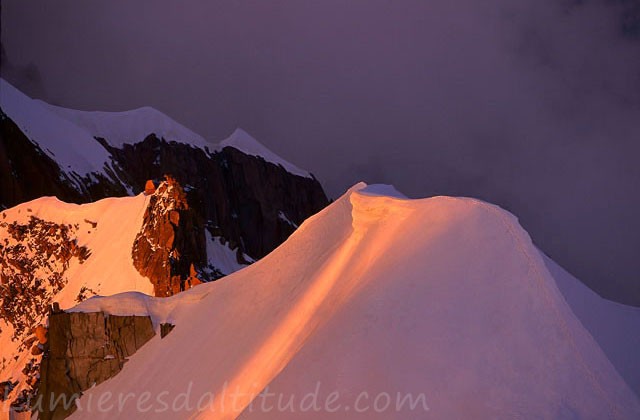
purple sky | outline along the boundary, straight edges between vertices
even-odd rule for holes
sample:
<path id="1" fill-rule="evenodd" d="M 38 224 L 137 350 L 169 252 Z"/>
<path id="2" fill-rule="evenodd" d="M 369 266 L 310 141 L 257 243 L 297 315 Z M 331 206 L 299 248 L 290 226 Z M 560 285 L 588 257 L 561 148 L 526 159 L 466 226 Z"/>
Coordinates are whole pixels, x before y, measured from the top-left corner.
<path id="1" fill-rule="evenodd" d="M 13 65 L 35 64 L 41 74 L 47 100 L 72 108 L 118 110 L 150 104 L 215 142 L 240 126 L 281 156 L 315 173 L 331 195 L 336 196 L 356 181 L 391 183 L 412 198 L 438 194 L 476 196 L 496 203 L 516 213 L 540 247 L 584 281 L 640 304 L 640 164 L 640 0 L 337 0 L 67 1 L 3 0 L 2 5 L 2 42 Z"/>

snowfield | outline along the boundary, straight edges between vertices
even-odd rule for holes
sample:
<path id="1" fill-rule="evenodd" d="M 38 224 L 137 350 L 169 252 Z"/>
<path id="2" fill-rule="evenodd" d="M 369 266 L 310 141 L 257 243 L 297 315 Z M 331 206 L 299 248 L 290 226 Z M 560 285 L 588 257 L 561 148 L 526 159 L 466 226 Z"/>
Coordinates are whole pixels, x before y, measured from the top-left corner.
<path id="1" fill-rule="evenodd" d="M 117 315 L 150 314 L 156 324 L 169 321 L 177 327 L 163 339 L 156 336 L 133 356 L 120 374 L 83 394 L 73 418 L 200 418 L 213 419 L 252 418 L 465 418 L 640 418 L 640 401 L 569 306 L 539 251 L 512 215 L 497 207 L 472 199 L 440 197 L 410 201 L 387 187 L 367 186 L 361 182 L 320 213 L 307 220 L 285 243 L 262 260 L 215 283 L 205 284 L 170 298 L 156 299 L 136 292 L 86 300 L 72 311 L 103 311 Z M 584 285 L 562 285 L 569 302 L 585 293 Z M 599 306 L 601 315 L 613 320 L 623 307 L 604 303 Z M 624 328 L 640 327 L 638 311 L 631 310 Z M 637 338 L 640 328 L 625 332 Z M 626 342 L 619 340 L 614 347 L 622 349 Z"/>
<path id="2" fill-rule="evenodd" d="M 639 354 L 640 344 L 640 308 L 620 304 L 602 298 L 590 289 L 548 257 L 544 256 L 545 262 L 563 295 L 575 314 L 598 343 L 630 387 L 640 396 L 640 358 Z"/>

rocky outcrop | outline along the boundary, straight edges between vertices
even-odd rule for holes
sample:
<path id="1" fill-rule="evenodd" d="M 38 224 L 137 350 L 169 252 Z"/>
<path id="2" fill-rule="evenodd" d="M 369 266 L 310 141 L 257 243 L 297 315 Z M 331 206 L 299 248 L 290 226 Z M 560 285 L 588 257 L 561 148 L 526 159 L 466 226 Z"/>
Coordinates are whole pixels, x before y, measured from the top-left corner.
<path id="1" fill-rule="evenodd" d="M 204 268 L 206 261 L 206 247 L 203 227 L 200 219 L 189 206 L 184 190 L 174 178 L 168 175 L 152 195 L 145 213 L 142 227 L 133 244 L 132 255 L 134 265 L 141 274 L 151 280 L 156 296 L 164 297 L 172 295 L 196 285 L 197 277 L 202 276 L 206 280 L 212 280 L 204 269 L 199 275 L 194 266 Z M 189 280 L 195 278 L 194 282 Z"/>
<path id="2" fill-rule="evenodd" d="M 90 251 L 87 247 L 78 245 L 76 235 L 79 226 L 53 223 L 31 215 L 27 224 L 14 221 L 10 223 L 0 220 L 0 232 L 3 239 L 0 243 L 0 319 L 12 327 L 12 339 L 24 341 L 40 319 L 44 316 L 53 296 L 66 285 L 65 273 L 72 259 L 76 259 L 82 264 L 90 255 Z"/>
<path id="3" fill-rule="evenodd" d="M 154 182 L 151 180 L 147 180 L 145 184 L 144 194 L 147 195 L 152 195 L 154 192 L 155 194 L 156 188 Z"/>
<path id="4" fill-rule="evenodd" d="M 52 299 L 66 284 L 65 273 L 71 260 L 76 258 L 81 261 L 90 256 L 90 250 L 76 245 L 75 232 L 79 226 L 49 224 L 36 218 L 20 224 L 4 222 L 1 209 L 43 196 L 55 196 L 66 202 L 82 203 L 112 196 L 122 196 L 143 191 L 151 198 L 140 234 L 132 246 L 132 256 L 138 270 L 151 279 L 157 296 L 167 296 L 222 276 L 265 255 L 283 242 L 302 221 L 327 205 L 328 201 L 317 179 L 290 174 L 281 166 L 230 147 L 213 151 L 175 142 L 168 142 L 152 134 L 134 144 L 125 144 L 120 148 L 111 147 L 106 140 L 96 139 L 111 156 L 101 173 L 92 173 L 82 176 L 70 169 L 61 167 L 50 152 L 39 147 L 0 108 L 0 230 L 4 229 L 0 250 L 0 317 L 10 326 L 4 333 L 12 336 L 12 351 L 3 349 L 0 359 L 0 382 L 7 398 L 17 409 L 23 409 L 26 401 L 32 397 L 44 344 L 38 341 L 33 328 L 40 324 Z M 76 297 L 80 302 L 97 292 L 83 286 Z M 173 174 L 171 189 L 160 185 L 166 173 Z M 216 246 L 213 258 L 208 255 L 212 242 Z M 224 261 L 226 268 L 216 265 L 214 261 Z M 93 229 L 97 222 L 84 220 Z M 216 252 L 222 252 L 224 257 L 218 260 Z M 18 374 L 23 365 L 26 373 Z"/>
<path id="5" fill-rule="evenodd" d="M 168 323 L 162 323 L 161 325 L 160 323 L 160 328 L 161 338 L 163 338 L 167 336 L 175 327 L 175 325 Z"/>
<path id="6" fill-rule="evenodd" d="M 39 418 L 44 420 L 65 418 L 75 410 L 74 401 L 86 390 L 116 375 L 122 368 L 127 359 L 155 335 L 151 319 L 147 316 L 108 316 L 101 312 L 91 313 L 51 312 L 49 320 L 48 340 L 44 347 L 44 353 L 40 370 L 40 384 L 37 399 L 31 402 L 33 409 L 38 412 Z"/>

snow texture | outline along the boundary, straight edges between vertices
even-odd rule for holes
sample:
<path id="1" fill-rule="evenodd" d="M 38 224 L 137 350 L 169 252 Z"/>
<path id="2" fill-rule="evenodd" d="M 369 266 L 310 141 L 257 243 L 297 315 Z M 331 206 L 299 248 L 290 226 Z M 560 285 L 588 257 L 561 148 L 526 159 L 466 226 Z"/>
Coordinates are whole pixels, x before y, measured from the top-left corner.
<path id="1" fill-rule="evenodd" d="M 133 265 L 131 252 L 133 241 L 142 224 L 144 212 L 150 199 L 141 194 L 135 197 L 113 198 L 104 199 L 93 203 L 80 205 L 64 203 L 53 197 L 43 197 L 0 212 L 2 221 L 27 224 L 32 216 L 62 225 L 71 225 L 79 246 L 86 246 L 91 254 L 83 263 L 73 258 L 64 274 L 64 287 L 56 293 L 51 289 L 47 295 L 51 295 L 51 302 L 59 302 L 62 309 L 69 308 L 77 304 L 77 300 L 80 295 L 90 296 L 94 294 L 109 295 L 127 291 L 138 291 L 148 294 L 153 294 L 153 286 L 149 280 L 141 276 Z M 19 350 L 22 340 L 12 341 L 13 329 L 0 319 L 0 359 L 4 360 L 0 368 L 0 377 L 3 381 L 9 378 L 21 381 L 18 392 L 22 389 L 23 383 L 22 370 L 32 357 L 28 346 L 25 352 Z M 0 413 L 0 420 L 6 414 L 11 400 L 3 401 Z M 0 243 L 6 244 L 10 239 L 5 230 L 0 230 Z M 45 314 L 40 314 L 40 318 L 30 320 L 36 325 L 46 320 Z M 42 287 L 51 287 L 44 281 Z"/>
<path id="2" fill-rule="evenodd" d="M 13 220 L 26 223 L 31 215 L 45 220 L 61 224 L 79 225 L 77 236 L 79 246 L 86 246 L 92 253 L 84 263 L 72 263 L 66 273 L 69 282 L 55 299 L 63 309 L 71 307 L 77 303 L 75 299 L 83 286 L 89 288 L 102 295 L 109 295 L 130 290 L 153 294 L 153 288 L 151 282 L 139 274 L 133 265 L 131 251 L 136 234 L 140 231 L 144 213 L 150 198 L 141 194 L 134 197 L 109 198 L 82 205 L 65 203 L 54 197 L 43 197 L 3 211 L 7 216 L 6 220 Z"/>
<path id="3" fill-rule="evenodd" d="M 133 418 L 139 415 L 135 397 L 150 391 L 154 418 L 301 418 L 301 411 L 261 410 L 256 395 L 265 388 L 270 394 L 300 398 L 317 390 L 321 402 L 338 391 L 340 408 L 333 417 L 347 418 L 640 418 L 640 402 L 569 306 L 539 252 L 511 214 L 495 206 L 473 199 L 440 197 L 412 201 L 379 194 L 387 188 L 369 187 L 361 183 L 320 213 L 310 218 L 281 246 L 260 261 L 215 283 L 205 284 L 165 300 L 132 293 L 86 300 L 73 310 L 129 314 L 151 314 L 155 323 L 170 322 L 177 326 L 165 339 L 155 337 L 132 357 L 119 375 L 84 394 L 74 418 Z M 368 410 L 355 412 L 353 402 L 365 392 L 370 396 L 401 393 L 424 394 L 429 411 L 393 407 L 385 411 Z M 103 414 L 88 404 L 107 392 L 134 396 L 119 409 Z M 188 403 L 162 411 L 155 398 L 170 402 L 186 392 Z M 331 413 L 311 410 L 304 413 L 304 418 L 327 418 Z M 199 412 L 198 403 L 209 394 L 212 403 Z M 614 313 L 621 308 L 602 304 L 603 313 Z"/>

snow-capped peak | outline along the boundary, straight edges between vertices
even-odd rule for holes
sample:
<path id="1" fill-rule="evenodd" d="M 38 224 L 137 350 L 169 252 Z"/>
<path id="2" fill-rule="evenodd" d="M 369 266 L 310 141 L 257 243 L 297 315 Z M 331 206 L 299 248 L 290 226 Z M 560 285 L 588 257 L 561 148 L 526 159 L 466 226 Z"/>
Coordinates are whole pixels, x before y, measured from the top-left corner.
<path id="1" fill-rule="evenodd" d="M 222 149 L 225 147 L 232 147 L 246 154 L 261 157 L 267 161 L 283 167 L 287 172 L 304 177 L 310 177 L 310 173 L 301 169 L 277 155 L 263 145 L 241 128 L 236 128 L 236 130 L 227 138 L 218 144 L 218 148 Z"/>

